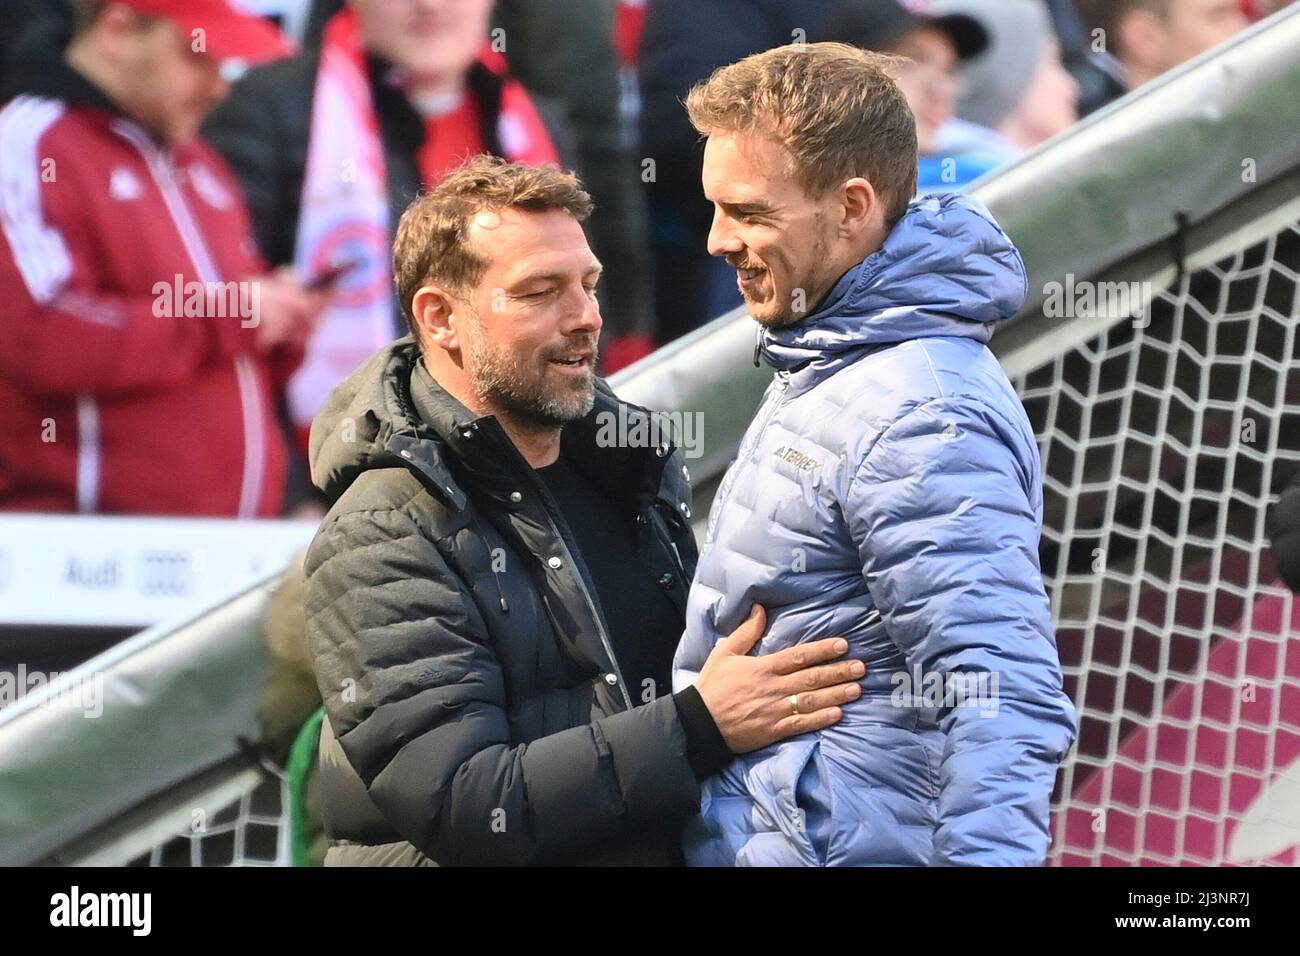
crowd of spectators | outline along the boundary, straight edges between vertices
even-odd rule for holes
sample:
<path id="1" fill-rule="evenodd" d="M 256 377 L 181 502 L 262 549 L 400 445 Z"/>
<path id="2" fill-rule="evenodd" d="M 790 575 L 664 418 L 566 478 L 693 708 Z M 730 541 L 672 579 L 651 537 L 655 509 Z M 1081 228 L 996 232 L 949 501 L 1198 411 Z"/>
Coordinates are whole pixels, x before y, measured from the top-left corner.
<path id="1" fill-rule="evenodd" d="M 835 40 L 897 55 L 895 76 L 917 119 L 920 191 L 958 190 L 1285 5 L 1273 0 L 251 0 L 7 0 L 0 8 L 0 387 L 0 510 L 272 516 L 320 509 L 305 472 L 306 431 L 327 395 L 364 357 L 407 331 L 393 296 L 389 248 L 401 209 L 468 155 L 487 152 L 525 163 L 555 162 L 576 170 L 596 202 L 589 239 L 602 264 L 602 371 L 612 372 L 741 303 L 732 270 L 705 252 L 712 212 L 700 189 L 701 148 L 680 101 L 717 67 L 776 45 Z"/>

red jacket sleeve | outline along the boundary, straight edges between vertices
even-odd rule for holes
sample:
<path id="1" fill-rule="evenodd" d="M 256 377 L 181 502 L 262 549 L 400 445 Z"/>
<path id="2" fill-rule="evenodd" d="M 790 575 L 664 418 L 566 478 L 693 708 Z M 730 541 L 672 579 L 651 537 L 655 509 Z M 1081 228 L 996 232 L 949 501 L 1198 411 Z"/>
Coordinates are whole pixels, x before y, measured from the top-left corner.
<path id="1" fill-rule="evenodd" d="M 96 235 L 84 208 L 91 188 L 81 158 L 51 147 L 48 122 L 43 128 L 39 111 L 58 107 L 32 102 L 7 106 L 0 114 L 0 128 L 6 144 L 4 187 L 0 192 L 0 299 L 3 303 L 5 333 L 0 336 L 0 373 L 41 393 L 65 395 L 87 392 L 105 394 L 184 382 L 203 366 L 251 349 L 253 330 L 230 322 L 216 323 L 193 317 L 170 315 L 159 299 L 157 286 L 148 292 L 125 293 L 111 289 L 97 267 L 97 249 L 106 237 Z M 57 177 L 42 175 L 47 168 L 58 169 Z"/>

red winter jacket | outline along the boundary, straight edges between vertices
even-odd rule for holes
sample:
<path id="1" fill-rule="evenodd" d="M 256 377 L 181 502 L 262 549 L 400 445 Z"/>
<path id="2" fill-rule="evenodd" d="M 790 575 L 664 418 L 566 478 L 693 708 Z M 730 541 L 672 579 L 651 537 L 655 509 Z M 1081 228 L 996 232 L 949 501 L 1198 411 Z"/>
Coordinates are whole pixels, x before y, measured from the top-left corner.
<path id="1" fill-rule="evenodd" d="M 278 355 L 272 363 L 254 351 L 253 287 L 241 282 L 267 271 L 254 245 L 244 204 L 234 177 L 215 152 L 199 141 L 168 150 L 119 112 L 86 80 L 62 65 L 52 68 L 35 93 L 19 95 L 0 107 L 0 510 L 270 517 L 281 510 L 286 460 L 272 380 L 287 375 L 296 356 Z M 201 306 L 209 292 L 233 296 Z"/>

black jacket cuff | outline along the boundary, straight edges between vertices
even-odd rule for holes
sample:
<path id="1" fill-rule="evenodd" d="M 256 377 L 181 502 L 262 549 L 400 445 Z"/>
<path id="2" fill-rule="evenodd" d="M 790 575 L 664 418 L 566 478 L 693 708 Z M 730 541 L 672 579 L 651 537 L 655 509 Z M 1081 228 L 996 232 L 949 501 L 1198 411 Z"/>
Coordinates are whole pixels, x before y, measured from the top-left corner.
<path id="1" fill-rule="evenodd" d="M 733 760 L 733 755 L 704 701 L 693 685 L 672 695 L 686 736 L 688 761 L 697 779 L 702 781 L 716 774 Z"/>

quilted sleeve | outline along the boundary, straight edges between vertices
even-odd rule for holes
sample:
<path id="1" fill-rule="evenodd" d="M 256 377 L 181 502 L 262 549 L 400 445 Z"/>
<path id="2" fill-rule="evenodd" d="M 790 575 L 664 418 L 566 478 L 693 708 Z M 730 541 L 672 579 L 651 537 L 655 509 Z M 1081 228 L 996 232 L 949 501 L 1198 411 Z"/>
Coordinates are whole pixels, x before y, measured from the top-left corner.
<path id="1" fill-rule="evenodd" d="M 946 737 L 940 768 L 939 820 L 933 864 L 1039 865 L 1049 848 L 1049 801 L 1058 765 L 1075 739 L 1078 716 L 1066 695 L 1038 559 L 1041 518 L 1036 504 L 1037 452 L 1001 414 L 968 398 L 935 400 L 911 409 L 887 428 L 858 465 L 848 496 L 849 517 L 866 580 L 890 636 L 904 652 L 910 671 L 937 678 L 961 693 L 958 704 L 940 711 L 940 726 Z"/>

